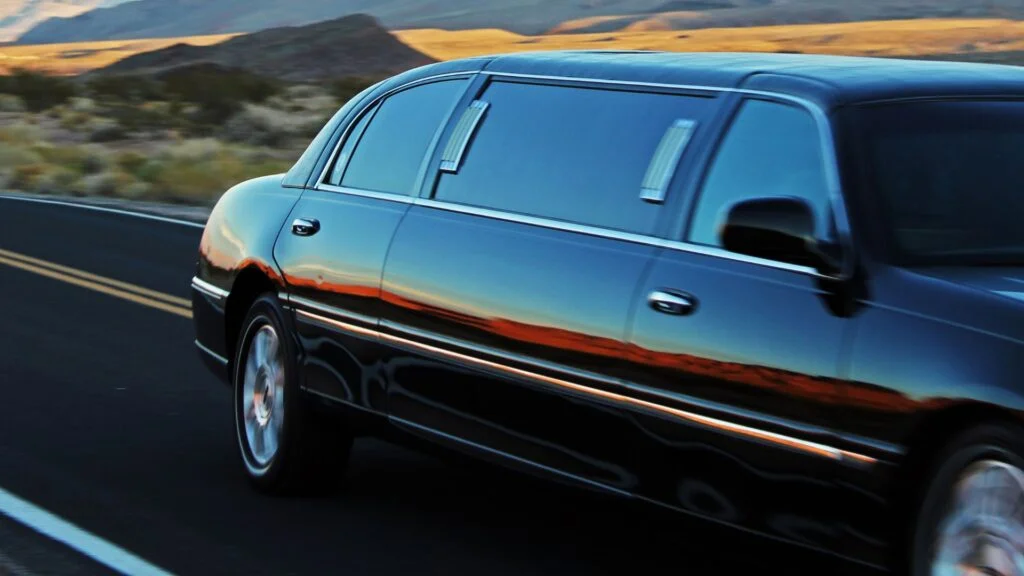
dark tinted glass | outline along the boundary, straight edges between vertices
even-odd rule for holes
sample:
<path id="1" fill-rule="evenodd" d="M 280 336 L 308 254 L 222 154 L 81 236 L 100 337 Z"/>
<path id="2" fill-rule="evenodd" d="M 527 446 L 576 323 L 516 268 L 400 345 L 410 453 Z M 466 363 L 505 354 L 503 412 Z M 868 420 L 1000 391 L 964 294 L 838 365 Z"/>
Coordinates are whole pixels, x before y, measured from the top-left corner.
<path id="1" fill-rule="evenodd" d="M 341 176 L 345 169 L 355 147 L 376 111 L 376 106 L 374 108 L 365 112 L 359 119 L 350 131 L 335 160 L 331 172 L 326 181 L 328 184 L 339 185 L 341 180 Z"/>
<path id="2" fill-rule="evenodd" d="M 659 207 L 641 200 L 640 195 L 646 173 L 660 141 L 676 119 L 698 119 L 712 100 L 695 97 L 497 82 L 491 85 L 481 98 L 491 104 L 457 174 L 443 173 L 434 198 L 439 200 L 638 233 L 652 233 Z"/>
<path id="3" fill-rule="evenodd" d="M 465 88 L 466 79 L 454 79 L 422 85 L 397 93 L 383 102 L 358 143 L 342 179 L 343 186 L 364 190 L 405 195 L 412 194 L 417 174 L 431 141 Z"/>
<path id="4" fill-rule="evenodd" d="M 882 207 L 898 252 L 912 260 L 972 264 L 1024 264 L 1024 135 L 1024 102 L 991 102 L 921 102 L 874 106 L 860 111 L 857 123 L 861 128 L 870 191 Z"/>
<path id="5" fill-rule="evenodd" d="M 741 200 L 762 197 L 793 196 L 807 199 L 815 209 L 819 234 L 826 234 L 828 229 L 824 224 L 831 215 L 820 137 L 815 120 L 806 110 L 793 106 L 758 100 L 749 100 L 744 103 L 723 139 L 705 178 L 689 233 L 689 242 L 719 247 L 719 230 L 731 206 Z"/>
<path id="6" fill-rule="evenodd" d="M 305 186 L 309 177 L 323 153 L 327 152 L 325 148 L 333 137 L 336 129 L 343 118 L 348 114 L 376 89 L 380 87 L 381 82 L 364 90 L 352 98 L 340 108 L 314 138 L 300 157 L 286 175 L 282 184 L 288 186 Z"/>

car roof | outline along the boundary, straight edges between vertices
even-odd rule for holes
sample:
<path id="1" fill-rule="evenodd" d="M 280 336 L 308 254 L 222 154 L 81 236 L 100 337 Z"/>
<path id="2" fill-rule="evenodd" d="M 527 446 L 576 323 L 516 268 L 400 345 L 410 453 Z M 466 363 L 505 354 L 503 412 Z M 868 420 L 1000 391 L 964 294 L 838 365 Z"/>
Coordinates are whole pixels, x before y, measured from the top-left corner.
<path id="1" fill-rule="evenodd" d="M 827 108 L 853 103 L 895 99 L 950 96 L 1009 96 L 1024 97 L 1024 67 L 1005 65 L 942 61 L 810 54 L 701 52 L 696 53 L 601 50 L 516 53 L 445 62 L 427 68 L 477 69 L 495 73 L 533 75 L 591 80 L 699 86 L 721 89 L 747 89 L 777 92 L 807 99 Z"/>

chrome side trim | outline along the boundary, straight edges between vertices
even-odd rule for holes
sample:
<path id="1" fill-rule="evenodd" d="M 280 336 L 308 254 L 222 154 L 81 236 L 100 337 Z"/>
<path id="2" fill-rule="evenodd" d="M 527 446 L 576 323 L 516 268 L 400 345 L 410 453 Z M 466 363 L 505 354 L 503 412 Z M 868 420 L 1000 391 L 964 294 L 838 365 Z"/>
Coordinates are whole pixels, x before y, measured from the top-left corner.
<path id="1" fill-rule="evenodd" d="M 622 496 L 633 497 L 632 493 L 550 467 L 483 445 L 424 426 L 407 420 L 392 416 L 388 419 L 396 424 L 445 439 L 471 448 L 507 459 L 558 476 L 578 482 L 603 490 L 609 491 Z"/>
<path id="2" fill-rule="evenodd" d="M 499 359 L 530 368 L 555 373 L 571 381 L 586 381 L 618 389 L 625 393 L 643 395 L 672 402 L 677 404 L 710 411 L 733 418 L 741 418 L 799 434 L 822 436 L 829 435 L 832 431 L 815 426 L 799 424 L 767 417 L 763 415 L 721 404 L 707 401 L 681 394 L 623 381 L 593 372 L 572 368 L 556 363 L 525 356 L 434 334 L 419 329 L 393 323 L 385 320 L 380 323 L 381 333 L 394 332 L 393 342 L 410 341 L 431 342 L 450 351 L 460 350 L 464 352 Z M 863 447 L 895 457 L 903 455 L 905 451 L 893 445 L 853 436 L 840 436 L 847 445 Z M 859 454 L 850 451 L 850 457 L 858 458 Z"/>
<path id="3" fill-rule="evenodd" d="M 876 458 L 826 445 L 715 418 L 610 391 L 583 385 L 564 379 L 488 360 L 357 325 L 297 308 L 296 313 L 308 319 L 352 334 L 375 339 L 403 348 L 416 350 L 435 357 L 443 358 L 539 383 L 632 408 L 655 413 L 733 435 L 764 442 L 842 462 L 863 465 L 871 465 L 877 462 Z M 641 387 L 633 385 L 625 386 L 617 382 L 613 382 L 625 391 L 644 391 Z M 611 383 L 607 378 L 599 377 L 600 381 Z"/>
<path id="4" fill-rule="evenodd" d="M 191 283 L 191 287 L 211 297 L 222 300 L 229 296 L 229 292 L 211 284 L 197 277 L 193 277 Z"/>
<path id="5" fill-rule="evenodd" d="M 214 352 L 205 346 L 196 339 L 194 342 L 195 346 L 202 352 L 210 357 L 222 365 L 227 366 L 229 362 L 228 359 Z"/>
<path id="6" fill-rule="evenodd" d="M 352 334 L 379 340 L 380 333 L 376 330 L 366 328 L 317 314 L 305 310 L 295 309 L 296 314 L 304 317 L 309 320 L 341 330 Z"/>
<path id="7" fill-rule="evenodd" d="M 362 117 L 385 99 L 396 93 L 416 86 L 450 78 L 453 79 L 459 77 L 471 78 L 479 73 L 476 71 L 465 71 L 440 74 L 419 79 L 394 87 L 366 103 L 346 126 L 341 136 L 335 144 L 334 149 L 316 181 L 314 188 L 319 188 L 325 183 L 341 149 L 353 129 Z"/>
<path id="8" fill-rule="evenodd" d="M 722 249 L 679 241 L 666 240 L 662 238 L 537 217 L 523 215 L 428 199 L 411 199 L 414 204 L 446 211 L 455 212 L 564 231 L 658 247 L 752 264 L 819 277 L 824 277 L 812 268 L 764 259 L 731 252 Z"/>
<path id="9" fill-rule="evenodd" d="M 754 440 L 758 440 L 838 461 L 854 461 L 861 464 L 874 464 L 877 460 L 869 456 L 847 452 L 830 446 L 758 429 L 631 397 L 570 382 L 566 380 L 512 367 L 460 353 L 386 334 L 380 333 L 379 338 L 397 345 L 414 348 L 432 355 L 444 357 L 461 362 L 546 384 L 588 396 L 600 398 L 611 402 L 665 415 L 705 427 Z"/>
<path id="10" fill-rule="evenodd" d="M 297 306 L 311 310 L 332 315 L 346 321 L 359 323 L 370 326 L 374 326 L 377 322 L 374 318 L 360 314 L 351 312 L 334 307 L 321 304 L 302 297 L 292 295 L 289 298 L 289 303 L 292 307 Z M 296 307 L 296 311 L 303 311 Z"/>

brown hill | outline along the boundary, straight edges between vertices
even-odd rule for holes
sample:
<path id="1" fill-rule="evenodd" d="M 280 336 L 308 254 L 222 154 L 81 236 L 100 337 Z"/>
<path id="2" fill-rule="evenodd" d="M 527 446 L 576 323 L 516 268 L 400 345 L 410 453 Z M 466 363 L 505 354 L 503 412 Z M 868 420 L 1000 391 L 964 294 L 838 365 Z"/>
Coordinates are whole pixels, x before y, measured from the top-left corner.
<path id="1" fill-rule="evenodd" d="M 359 14 L 305 26 L 277 28 L 237 37 L 209 46 L 178 44 L 165 48 L 128 57 L 96 72 L 123 74 L 157 74 L 171 69 L 199 64 L 214 65 L 292 81 L 304 81 L 351 76 L 380 76 L 393 74 L 433 62 L 431 58 L 407 46 L 386 30 L 371 16 Z"/>

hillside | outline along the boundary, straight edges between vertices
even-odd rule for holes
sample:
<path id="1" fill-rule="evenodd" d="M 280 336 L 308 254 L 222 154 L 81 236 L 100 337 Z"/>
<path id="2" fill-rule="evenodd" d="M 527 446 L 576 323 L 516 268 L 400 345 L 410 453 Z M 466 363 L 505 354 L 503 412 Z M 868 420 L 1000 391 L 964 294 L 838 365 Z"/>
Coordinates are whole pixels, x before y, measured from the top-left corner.
<path id="1" fill-rule="evenodd" d="M 36 25 L 51 18 L 70 18 L 97 8 L 114 6 L 129 0 L 3 0 L 0 4 L 0 42 L 6 42 L 13 41 Z"/>
<path id="2" fill-rule="evenodd" d="M 155 73 L 184 66 L 210 64 L 232 69 L 239 69 L 266 76 L 292 81 L 307 81 L 329 78 L 388 75 L 433 62 L 431 58 L 404 44 L 380 25 L 374 18 L 364 15 L 354 15 L 305 26 L 277 28 L 235 37 L 218 44 L 203 46 L 183 43 L 128 57 L 96 73 Z"/>
<path id="3" fill-rule="evenodd" d="M 23 44 L 170 37 L 249 32 L 280 26 L 300 26 L 353 13 L 366 13 L 378 18 L 389 30 L 433 28 L 452 30 L 499 28 L 525 35 L 549 33 L 602 33 L 626 30 L 667 30 L 919 18 L 993 18 L 1024 19 L 1024 2 L 1018 0 L 502 0 L 251 0 L 136 0 L 66 18 L 50 18 L 29 30 L 17 40 Z M 111 4 L 122 0 L 63 0 L 76 3 Z M 55 4 L 59 0 L 33 0 Z"/>

